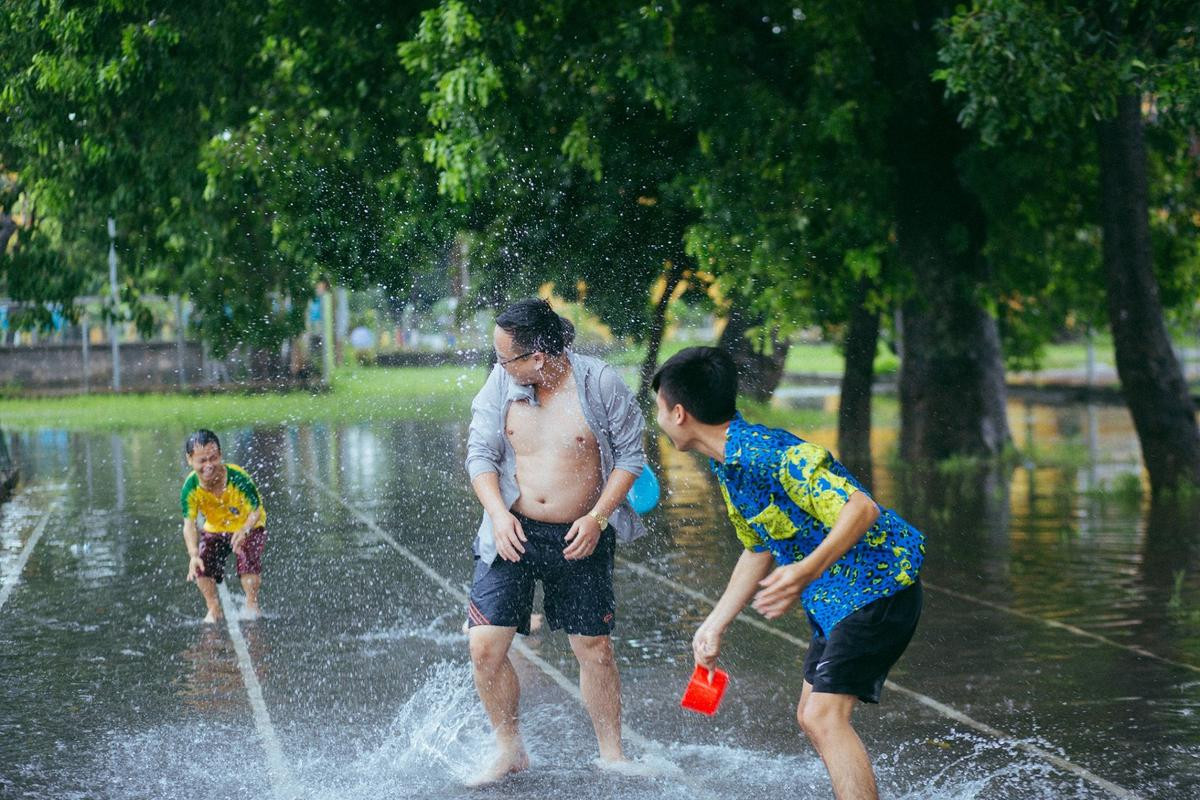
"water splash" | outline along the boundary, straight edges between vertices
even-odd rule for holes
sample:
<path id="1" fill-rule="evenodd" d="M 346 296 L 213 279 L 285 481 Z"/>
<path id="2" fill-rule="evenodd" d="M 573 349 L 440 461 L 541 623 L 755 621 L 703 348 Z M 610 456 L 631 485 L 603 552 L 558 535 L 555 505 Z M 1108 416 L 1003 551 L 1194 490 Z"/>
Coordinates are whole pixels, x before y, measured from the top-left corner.
<path id="1" fill-rule="evenodd" d="M 467 781 L 490 756 L 493 748 L 491 732 L 476 695 L 469 663 L 438 662 L 430 668 L 428 677 L 404 704 L 376 747 L 360 755 L 350 763 L 332 764 L 323 756 L 307 768 L 302 765 L 303 782 L 307 787 L 325 786 L 309 796 L 316 800 L 353 797 L 426 797 L 443 795 Z"/>

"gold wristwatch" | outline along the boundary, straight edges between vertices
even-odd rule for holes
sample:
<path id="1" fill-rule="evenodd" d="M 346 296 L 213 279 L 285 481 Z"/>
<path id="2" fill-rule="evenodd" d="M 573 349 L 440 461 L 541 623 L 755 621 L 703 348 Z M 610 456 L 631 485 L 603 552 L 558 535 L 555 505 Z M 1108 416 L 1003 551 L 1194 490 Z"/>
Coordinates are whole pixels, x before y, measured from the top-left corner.
<path id="1" fill-rule="evenodd" d="M 609 523 L 607 517 L 599 514 L 595 510 L 587 512 L 589 516 L 596 520 L 601 531 L 604 532 L 607 528 Z"/>

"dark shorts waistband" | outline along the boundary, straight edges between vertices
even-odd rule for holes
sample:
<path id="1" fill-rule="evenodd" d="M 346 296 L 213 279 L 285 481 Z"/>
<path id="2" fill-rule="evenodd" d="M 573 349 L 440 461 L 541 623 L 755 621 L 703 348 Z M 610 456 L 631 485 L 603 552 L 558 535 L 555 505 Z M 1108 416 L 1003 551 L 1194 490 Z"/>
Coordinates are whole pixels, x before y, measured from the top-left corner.
<path id="1" fill-rule="evenodd" d="M 518 512 L 512 512 L 514 517 L 524 526 L 532 526 L 549 529 L 558 529 L 569 530 L 574 522 L 553 522 L 535 519 L 527 516 Z"/>

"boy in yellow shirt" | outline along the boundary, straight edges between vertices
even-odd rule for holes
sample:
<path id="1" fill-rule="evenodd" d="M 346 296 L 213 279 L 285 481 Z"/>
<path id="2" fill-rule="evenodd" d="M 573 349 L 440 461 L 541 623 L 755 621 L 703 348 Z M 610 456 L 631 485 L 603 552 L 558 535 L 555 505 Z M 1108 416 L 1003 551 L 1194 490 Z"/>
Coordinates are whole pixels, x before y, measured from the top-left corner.
<path id="1" fill-rule="evenodd" d="M 201 428 L 190 435 L 185 444 L 186 459 L 193 470 L 185 480 L 181 493 L 184 539 L 189 557 L 187 580 L 196 582 L 204 598 L 208 611 L 205 622 L 214 622 L 223 617 L 215 585 L 223 580 L 225 561 L 231 551 L 237 554 L 237 569 L 246 598 L 246 610 L 253 618 L 259 614 L 258 593 L 261 582 L 261 561 L 266 539 L 266 514 L 257 489 L 249 474 L 238 465 L 223 463 L 219 438 L 211 431 Z M 203 531 L 197 529 L 197 515 L 204 516 Z"/>

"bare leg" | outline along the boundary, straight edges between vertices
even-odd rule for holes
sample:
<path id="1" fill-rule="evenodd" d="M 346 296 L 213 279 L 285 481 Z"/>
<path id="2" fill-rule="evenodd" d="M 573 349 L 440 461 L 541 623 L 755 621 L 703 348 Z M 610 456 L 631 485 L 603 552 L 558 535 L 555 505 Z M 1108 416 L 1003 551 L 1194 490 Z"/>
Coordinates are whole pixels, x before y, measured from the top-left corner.
<path id="1" fill-rule="evenodd" d="M 584 704 L 591 717 L 598 742 L 601 759 L 611 762 L 624 761 L 621 739 L 621 707 L 620 678 L 615 662 L 610 636 L 591 636 L 571 635 L 569 639 L 571 647 L 580 664 L 580 688 Z"/>
<path id="2" fill-rule="evenodd" d="M 258 617 L 260 613 L 260 608 L 258 602 L 258 594 L 261 583 L 261 576 L 257 574 L 247 574 L 240 576 L 242 587 L 246 597 L 246 609 L 252 617 Z"/>
<path id="3" fill-rule="evenodd" d="M 796 718 L 802 730 L 805 730 L 804 714 L 807 703 L 813 691 L 813 685 L 807 681 L 803 681 L 802 693 L 797 705 Z"/>
<path id="4" fill-rule="evenodd" d="M 856 697 L 849 695 L 813 692 L 811 685 L 806 682 L 798 709 L 798 714 L 802 727 L 820 755 L 828 770 L 836 800 L 877 800 L 878 794 L 874 773 L 866 750 L 849 721 L 858 701 Z"/>
<path id="5" fill-rule="evenodd" d="M 514 627 L 476 626 L 469 629 L 469 641 L 476 687 L 493 728 L 499 753 L 495 761 L 484 769 L 469 785 L 480 786 L 499 781 L 508 775 L 526 769 L 530 763 L 518 727 L 519 681 L 508 654 L 515 631 Z"/>
<path id="6" fill-rule="evenodd" d="M 196 578 L 196 583 L 205 601 L 208 613 L 204 620 L 207 623 L 212 623 L 222 619 L 223 615 L 221 607 L 219 602 L 215 579 L 203 577 L 198 575 Z"/>

